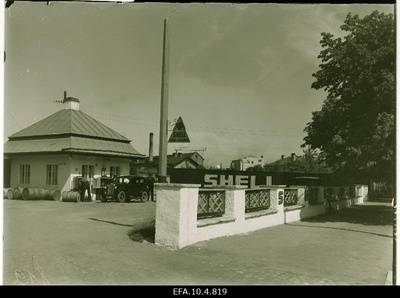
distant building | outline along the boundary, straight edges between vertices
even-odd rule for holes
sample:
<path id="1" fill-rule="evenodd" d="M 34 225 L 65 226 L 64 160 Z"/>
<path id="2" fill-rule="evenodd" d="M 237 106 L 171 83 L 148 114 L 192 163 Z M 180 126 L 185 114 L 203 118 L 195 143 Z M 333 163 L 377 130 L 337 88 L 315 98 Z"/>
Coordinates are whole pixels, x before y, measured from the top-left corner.
<path id="1" fill-rule="evenodd" d="M 265 163 L 263 156 L 259 157 L 256 157 L 252 155 L 251 155 L 244 158 L 236 160 L 233 160 L 231 163 L 231 168 L 234 170 L 240 171 L 244 171 L 248 168 L 253 167 L 257 165 L 263 166 Z"/>
<path id="2" fill-rule="evenodd" d="M 294 153 L 293 153 L 289 156 L 281 155 L 281 157 L 280 159 L 270 163 L 268 163 L 268 166 L 273 165 L 284 165 L 293 161 L 297 161 L 295 160 L 299 157 Z"/>
<path id="3" fill-rule="evenodd" d="M 197 152 L 193 152 L 189 153 L 174 153 L 170 155 L 167 155 L 167 168 L 176 168 L 195 169 L 203 167 L 204 162 L 204 158 Z M 144 162 L 134 163 L 131 164 L 131 174 L 158 174 L 158 168 L 159 156 L 154 156 L 152 162 L 148 161 Z"/>
<path id="4" fill-rule="evenodd" d="M 168 155 L 167 158 L 167 167 L 178 168 L 192 168 L 194 169 L 200 167 L 198 166 L 203 166 L 204 160 L 204 159 L 199 153 L 195 152 L 190 152 L 192 153 L 173 153 L 172 155 Z M 155 156 L 154 158 L 154 162 L 158 164 L 159 156 Z"/>
<path id="5" fill-rule="evenodd" d="M 10 136 L 4 147 L 4 157 L 7 164 L 4 181 L 10 184 L 4 187 L 35 187 L 47 189 L 58 189 L 62 191 L 73 189 L 73 177 L 80 176 L 87 178 L 91 181 L 94 176 L 106 175 L 108 176 L 129 174 L 130 162 L 146 158 L 141 154 L 130 144 L 130 140 L 86 114 L 79 110 L 79 99 L 67 97 L 65 92 L 63 102 L 66 108 L 57 112 L 38 122 Z"/>

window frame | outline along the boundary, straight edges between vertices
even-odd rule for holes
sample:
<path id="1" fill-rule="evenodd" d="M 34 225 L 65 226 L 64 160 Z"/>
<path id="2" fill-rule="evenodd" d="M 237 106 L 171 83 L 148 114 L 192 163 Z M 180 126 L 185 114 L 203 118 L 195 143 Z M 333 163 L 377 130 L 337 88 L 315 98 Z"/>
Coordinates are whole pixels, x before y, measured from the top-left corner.
<path id="1" fill-rule="evenodd" d="M 56 164 L 47 164 L 46 167 L 46 185 L 58 185 L 58 165 Z"/>

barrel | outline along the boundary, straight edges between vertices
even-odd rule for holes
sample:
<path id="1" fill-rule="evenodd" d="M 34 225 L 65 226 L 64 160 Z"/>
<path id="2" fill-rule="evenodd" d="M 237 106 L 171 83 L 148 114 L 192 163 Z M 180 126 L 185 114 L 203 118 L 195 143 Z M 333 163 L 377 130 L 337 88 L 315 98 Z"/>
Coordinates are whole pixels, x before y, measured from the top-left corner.
<path id="1" fill-rule="evenodd" d="M 43 200 L 45 199 L 45 195 L 46 191 L 42 188 L 38 188 L 38 193 L 36 198 L 35 199 L 39 200 Z"/>
<path id="2" fill-rule="evenodd" d="M 15 199 L 19 200 L 23 199 L 22 196 L 23 188 L 21 187 L 18 187 L 14 188 L 14 194 L 13 199 Z"/>
<path id="3" fill-rule="evenodd" d="M 48 200 L 49 198 L 49 190 L 45 189 L 43 189 L 44 197 L 43 198 L 44 200 Z"/>
<path id="4" fill-rule="evenodd" d="M 75 191 L 64 191 L 62 194 L 62 201 L 65 202 L 79 202 L 81 201 L 81 197 L 79 192 Z"/>
<path id="5" fill-rule="evenodd" d="M 14 193 L 13 189 L 8 189 L 5 197 L 6 198 L 11 200 L 14 199 Z"/>
<path id="6" fill-rule="evenodd" d="M 3 198 L 6 199 L 13 199 L 13 189 L 9 188 L 4 188 L 3 191 Z M 10 195 L 8 195 L 8 192 L 10 192 Z"/>
<path id="7" fill-rule="evenodd" d="M 52 189 L 48 191 L 46 195 L 46 199 L 51 200 L 59 201 L 61 197 L 61 192 L 57 189 Z"/>
<path id="8" fill-rule="evenodd" d="M 36 187 L 27 187 L 22 190 L 22 198 L 25 200 L 43 200 L 44 198 L 44 190 L 40 188 Z"/>
<path id="9" fill-rule="evenodd" d="M 38 188 L 30 187 L 25 187 L 22 192 L 22 198 L 25 200 L 34 200 L 38 192 Z"/>

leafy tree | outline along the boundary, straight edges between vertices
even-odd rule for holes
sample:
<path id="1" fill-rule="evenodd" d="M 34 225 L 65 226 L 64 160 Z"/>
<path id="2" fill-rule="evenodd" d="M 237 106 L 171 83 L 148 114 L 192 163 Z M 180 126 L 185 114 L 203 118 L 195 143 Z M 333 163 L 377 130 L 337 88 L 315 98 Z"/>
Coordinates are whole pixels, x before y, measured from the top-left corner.
<path id="1" fill-rule="evenodd" d="M 293 160 L 291 156 L 270 164 L 265 164 L 263 167 L 263 171 L 272 172 L 285 172 L 308 173 L 319 173 L 332 172 L 331 168 L 326 165 L 324 157 L 317 149 L 313 149 L 308 145 L 303 151 L 303 156 L 296 156 Z M 250 167 L 248 170 L 252 170 Z"/>
<path id="2" fill-rule="evenodd" d="M 320 43 L 323 49 L 318 56 L 322 61 L 317 72 L 312 75 L 317 79 L 311 87 L 315 89 L 322 89 L 327 92 L 327 96 L 323 103 L 321 110 L 312 112 L 312 121 L 307 124 L 305 129 L 307 133 L 303 146 L 310 145 L 312 149 L 320 149 L 328 165 L 335 170 L 350 173 L 357 177 L 377 181 L 387 181 L 394 179 L 395 167 L 395 29 L 393 14 L 386 14 L 376 11 L 362 18 L 357 15 L 348 14 L 341 29 L 348 33 L 344 38 L 335 38 L 331 33 L 322 33 L 322 39 Z"/>
<path id="3" fill-rule="evenodd" d="M 251 172 L 259 172 L 264 171 L 264 167 L 260 165 L 255 165 L 255 166 L 247 168 L 246 167 L 246 171 Z"/>

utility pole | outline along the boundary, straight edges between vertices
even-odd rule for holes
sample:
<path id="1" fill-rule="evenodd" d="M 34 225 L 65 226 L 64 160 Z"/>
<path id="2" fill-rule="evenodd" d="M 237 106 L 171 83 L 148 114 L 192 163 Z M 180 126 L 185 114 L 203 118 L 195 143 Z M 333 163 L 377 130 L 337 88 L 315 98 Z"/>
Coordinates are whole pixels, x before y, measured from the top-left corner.
<path id="1" fill-rule="evenodd" d="M 168 97 L 169 89 L 168 91 L 169 75 L 169 51 L 170 47 L 169 42 L 168 19 L 164 19 L 164 24 L 163 46 L 162 69 L 161 96 L 160 121 L 160 126 L 159 149 L 159 163 L 158 182 L 163 183 L 167 183 L 167 148 L 168 126 Z"/>

